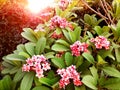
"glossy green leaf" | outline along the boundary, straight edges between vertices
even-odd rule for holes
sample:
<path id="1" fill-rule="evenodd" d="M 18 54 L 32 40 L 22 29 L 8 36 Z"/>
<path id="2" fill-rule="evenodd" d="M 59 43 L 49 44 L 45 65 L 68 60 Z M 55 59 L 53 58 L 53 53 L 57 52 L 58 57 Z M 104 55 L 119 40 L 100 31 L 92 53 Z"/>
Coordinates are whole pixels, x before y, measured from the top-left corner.
<path id="1" fill-rule="evenodd" d="M 86 52 L 82 54 L 83 57 L 91 63 L 94 64 L 95 61 L 93 56 L 89 53 L 86 53 Z"/>
<path id="2" fill-rule="evenodd" d="M 75 57 L 74 60 L 76 60 L 76 67 L 78 68 L 83 62 L 83 57 L 81 56 L 77 56 L 79 57 Z"/>
<path id="3" fill-rule="evenodd" d="M 76 37 L 76 41 L 80 39 L 81 31 L 81 27 L 76 27 L 74 31 L 73 31 Z"/>
<path id="4" fill-rule="evenodd" d="M 56 53 L 53 52 L 49 52 L 45 54 L 44 55 L 47 59 L 54 58 L 54 54 Z"/>
<path id="5" fill-rule="evenodd" d="M 54 58 L 51 60 L 54 64 L 55 65 L 60 68 L 65 68 L 65 63 L 63 59 L 59 58 Z"/>
<path id="6" fill-rule="evenodd" d="M 91 19 L 90 15 L 86 14 L 84 16 L 84 21 L 90 25 L 91 25 Z"/>
<path id="7" fill-rule="evenodd" d="M 12 88 L 12 81 L 9 75 L 5 75 L 7 76 L 4 76 L 2 80 L 0 80 L 0 90 L 11 90 Z"/>
<path id="8" fill-rule="evenodd" d="M 17 47 L 17 50 L 20 52 L 26 52 L 25 46 L 23 44 L 19 44 Z"/>
<path id="9" fill-rule="evenodd" d="M 41 79 L 40 77 L 39 82 L 45 85 L 50 86 L 53 84 L 51 80 L 51 79 L 44 77 L 42 78 Z"/>
<path id="10" fill-rule="evenodd" d="M 103 32 L 102 28 L 99 26 L 95 26 L 94 29 L 98 35 L 101 35 Z"/>
<path id="11" fill-rule="evenodd" d="M 22 32 L 21 35 L 26 39 L 32 42 L 37 42 L 37 38 L 35 37 L 33 33 L 32 33 L 27 29 L 23 31 L 25 31 L 26 32 Z"/>
<path id="12" fill-rule="evenodd" d="M 98 80 L 98 70 L 93 66 L 89 68 L 91 69 L 90 70 L 92 75 L 96 81 Z M 97 82 L 96 82 L 96 83 L 97 83 Z"/>
<path id="13" fill-rule="evenodd" d="M 52 47 L 52 50 L 57 51 L 68 51 L 69 49 L 69 48 L 61 44 L 56 44 L 58 43 L 54 44 Z"/>
<path id="14" fill-rule="evenodd" d="M 65 62 L 67 66 L 68 66 L 72 65 L 73 61 L 73 55 L 72 57 L 71 53 L 67 52 L 66 54 L 65 52 Z"/>
<path id="15" fill-rule="evenodd" d="M 120 49 L 118 48 L 115 49 L 115 54 L 117 62 L 120 62 Z"/>
<path id="16" fill-rule="evenodd" d="M 110 90 L 120 90 L 120 78 L 111 78 L 107 79 L 105 82 L 104 80 L 104 85 L 101 86 Z"/>
<path id="17" fill-rule="evenodd" d="M 35 51 L 38 56 L 40 54 L 43 53 L 44 50 L 46 45 L 46 38 L 45 37 L 41 37 L 38 41 L 36 45 Z"/>
<path id="18" fill-rule="evenodd" d="M 35 47 L 33 43 L 26 43 L 25 46 L 25 48 L 28 54 L 32 56 L 35 55 Z"/>
<path id="19" fill-rule="evenodd" d="M 26 73 L 22 80 L 20 87 L 20 90 L 30 90 L 32 86 L 34 75 L 34 73 L 32 72 L 28 72 L 30 73 Z"/>
<path id="20" fill-rule="evenodd" d="M 66 30 L 62 30 L 64 35 L 68 42 L 72 43 L 72 42 L 68 33 Z"/>
<path id="21" fill-rule="evenodd" d="M 14 54 L 10 54 L 5 57 L 9 60 L 21 61 L 25 61 L 26 59 L 26 58 L 20 55 Z"/>
<path id="22" fill-rule="evenodd" d="M 58 43 L 68 47 L 70 46 L 70 44 L 64 40 L 60 39 L 55 42 Z"/>
<path id="23" fill-rule="evenodd" d="M 103 70 L 107 75 L 120 78 L 120 72 L 116 69 L 112 67 L 103 67 Z"/>
<path id="24" fill-rule="evenodd" d="M 82 81 L 85 85 L 94 90 L 97 90 L 96 84 L 97 85 L 96 81 L 92 76 L 88 75 L 87 75 L 83 77 Z"/>
<path id="25" fill-rule="evenodd" d="M 81 86 L 75 86 L 75 90 L 86 90 L 85 86 L 83 85 Z"/>
<path id="26" fill-rule="evenodd" d="M 98 60 L 97 64 L 99 65 L 102 65 L 108 63 L 99 55 L 97 55 L 97 62 Z"/>
<path id="27" fill-rule="evenodd" d="M 69 32 L 70 39 L 72 42 L 73 44 L 75 42 L 77 37 L 74 33 L 73 31 L 69 31 L 68 34 Z"/>
<path id="28" fill-rule="evenodd" d="M 25 52 L 19 52 L 18 55 L 24 56 L 26 58 L 30 58 L 30 55 Z"/>
<path id="29" fill-rule="evenodd" d="M 13 79 L 14 82 L 17 82 L 21 80 L 25 74 L 27 72 L 23 72 L 21 68 L 19 68 L 19 69 L 15 75 Z"/>
<path id="30" fill-rule="evenodd" d="M 120 19 L 117 24 L 116 31 L 117 31 L 119 36 L 120 36 Z"/>
<path id="31" fill-rule="evenodd" d="M 16 73 L 19 69 L 19 67 L 14 67 L 10 70 L 10 74 L 12 74 Z"/>

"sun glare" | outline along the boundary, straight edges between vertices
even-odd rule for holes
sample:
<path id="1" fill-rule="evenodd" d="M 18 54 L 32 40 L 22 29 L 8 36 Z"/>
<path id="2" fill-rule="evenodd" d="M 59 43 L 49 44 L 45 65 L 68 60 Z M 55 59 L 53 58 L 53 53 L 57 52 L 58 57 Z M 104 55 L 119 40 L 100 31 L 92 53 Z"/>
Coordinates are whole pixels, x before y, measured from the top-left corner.
<path id="1" fill-rule="evenodd" d="M 51 6 L 53 6 L 54 2 L 54 0 L 28 0 L 28 7 L 27 7 L 30 11 L 34 13 L 38 13 L 43 9 L 46 7 Z"/>

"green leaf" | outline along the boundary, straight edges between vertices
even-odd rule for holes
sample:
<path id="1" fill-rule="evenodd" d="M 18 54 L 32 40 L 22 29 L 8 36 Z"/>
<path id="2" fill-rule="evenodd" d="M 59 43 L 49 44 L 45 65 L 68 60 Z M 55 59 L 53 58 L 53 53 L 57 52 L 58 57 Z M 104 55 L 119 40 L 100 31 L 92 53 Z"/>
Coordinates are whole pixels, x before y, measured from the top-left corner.
<path id="1" fill-rule="evenodd" d="M 98 79 L 98 73 L 97 69 L 93 66 L 91 68 L 90 66 L 90 71 L 91 71 L 93 78 L 94 76 L 95 81 L 99 80 Z M 97 82 L 96 81 L 96 83 L 97 83 Z"/>
<path id="2" fill-rule="evenodd" d="M 41 52 L 42 54 L 46 46 L 46 38 L 45 37 L 41 37 L 38 41 L 36 45 L 36 46 L 35 50 L 37 55 L 41 54 Z"/>
<path id="3" fill-rule="evenodd" d="M 103 32 L 102 28 L 99 26 L 95 26 L 94 30 L 95 30 L 98 35 L 101 35 Z"/>
<path id="4" fill-rule="evenodd" d="M 60 39 L 55 42 L 63 45 L 67 47 L 71 47 L 69 46 L 71 45 L 64 40 Z"/>
<path id="5" fill-rule="evenodd" d="M 81 86 L 75 86 L 75 90 L 86 90 L 85 86 L 83 85 Z"/>
<path id="6" fill-rule="evenodd" d="M 26 43 L 25 46 L 25 48 L 29 55 L 31 55 L 31 56 L 35 55 L 35 45 L 32 43 Z"/>
<path id="7" fill-rule="evenodd" d="M 36 87 L 35 87 L 31 90 L 51 90 L 51 89 L 45 86 L 38 86 Z"/>
<path id="8" fill-rule="evenodd" d="M 19 68 L 20 67 L 14 67 L 10 70 L 10 74 L 13 74 L 17 72 Z"/>
<path id="9" fill-rule="evenodd" d="M 7 76 L 4 76 L 2 80 L 0 82 L 1 82 L 0 85 L 0 89 L 2 90 L 11 90 L 12 88 L 11 89 L 12 85 L 12 81 L 9 75 L 5 75 Z M 3 88 L 4 89 L 2 89 L 2 88 Z"/>
<path id="10" fill-rule="evenodd" d="M 26 52 L 25 46 L 23 44 L 19 44 L 18 46 L 17 44 L 17 50 L 20 52 Z"/>
<path id="11" fill-rule="evenodd" d="M 83 57 L 91 63 L 94 64 L 95 61 L 93 56 L 90 54 L 85 52 L 85 53 L 82 54 Z"/>
<path id="12" fill-rule="evenodd" d="M 118 48 L 115 49 L 115 54 L 117 62 L 120 62 L 120 49 Z"/>
<path id="13" fill-rule="evenodd" d="M 97 55 L 97 62 L 98 60 L 97 64 L 100 65 L 101 65 L 108 63 L 104 60 L 103 59 L 100 55 Z"/>
<path id="14" fill-rule="evenodd" d="M 87 31 L 88 36 L 91 38 L 93 38 L 93 36 L 91 32 Z"/>
<path id="15" fill-rule="evenodd" d="M 90 25 L 91 25 L 91 16 L 89 14 L 85 14 L 84 17 L 84 21 Z"/>
<path id="16" fill-rule="evenodd" d="M 116 77 L 120 78 L 120 72 L 116 69 L 112 67 L 103 67 L 103 71 L 110 76 Z"/>
<path id="17" fill-rule="evenodd" d="M 81 30 L 82 32 L 81 27 L 77 26 L 79 27 L 76 27 L 74 31 L 73 30 L 75 37 L 76 35 L 76 41 L 80 39 L 81 32 Z"/>
<path id="18" fill-rule="evenodd" d="M 31 31 L 31 29 L 29 28 L 25 28 L 24 31 L 26 32 L 22 32 L 21 35 L 26 39 L 32 42 L 37 42 L 37 39 Z"/>
<path id="19" fill-rule="evenodd" d="M 66 30 L 62 30 L 65 37 L 69 43 L 73 43 L 72 42 L 68 33 Z"/>
<path id="20" fill-rule="evenodd" d="M 47 59 L 54 58 L 54 54 L 56 53 L 53 52 L 49 52 L 45 54 L 44 55 Z"/>
<path id="21" fill-rule="evenodd" d="M 51 69 L 48 73 L 47 78 L 53 79 L 53 78 L 55 75 L 54 71 L 52 70 Z"/>
<path id="22" fill-rule="evenodd" d="M 87 75 L 83 77 L 82 82 L 87 86 L 92 89 L 97 90 L 96 84 L 97 85 L 96 81 L 92 76 L 88 75 Z"/>
<path id="23" fill-rule="evenodd" d="M 104 85 L 102 87 L 106 88 L 110 90 L 120 90 L 120 78 L 111 78 L 109 79 L 108 79 L 104 81 Z"/>
<path id="24" fill-rule="evenodd" d="M 10 60 L 21 61 L 25 61 L 26 59 L 26 58 L 20 55 L 14 54 L 10 54 L 6 56 L 6 59 Z"/>
<path id="25" fill-rule="evenodd" d="M 105 49 L 99 50 L 98 54 L 104 59 L 108 56 L 111 55 L 111 54 L 113 50 L 113 48 L 111 46 L 109 50 L 103 50 Z"/>
<path id="26" fill-rule="evenodd" d="M 61 44 L 56 44 L 58 43 L 54 44 L 52 47 L 52 50 L 57 51 L 68 51 L 69 49 L 69 48 Z"/>
<path id="27" fill-rule="evenodd" d="M 115 48 L 115 49 L 120 47 L 120 45 L 113 42 L 112 43 L 113 48 Z"/>
<path id="28" fill-rule="evenodd" d="M 117 30 L 119 37 L 120 35 L 120 19 L 117 24 L 116 30 Z"/>
<path id="29" fill-rule="evenodd" d="M 67 66 L 68 66 L 72 65 L 73 61 L 73 57 L 70 52 L 66 52 L 65 55 L 65 62 Z"/>
<path id="30" fill-rule="evenodd" d="M 71 40 L 73 44 L 75 42 L 77 37 L 76 36 L 73 31 L 69 31 L 70 40 Z"/>
<path id="31" fill-rule="evenodd" d="M 61 68 L 65 68 L 65 63 L 63 59 L 61 58 L 54 58 L 51 60 L 57 67 Z"/>
<path id="32" fill-rule="evenodd" d="M 19 69 L 15 75 L 13 79 L 14 82 L 17 82 L 21 80 L 25 74 L 27 72 L 23 72 L 21 68 L 19 68 Z"/>
<path id="33" fill-rule="evenodd" d="M 83 57 L 81 56 L 77 56 L 79 57 L 75 57 L 76 63 L 76 67 L 78 68 L 83 62 Z"/>
<path id="34" fill-rule="evenodd" d="M 24 56 L 26 58 L 30 58 L 29 54 L 28 54 L 25 52 L 19 52 L 18 55 Z"/>
<path id="35" fill-rule="evenodd" d="M 39 81 L 41 83 L 48 86 L 52 86 L 52 82 L 51 79 L 44 77 L 42 78 L 40 78 Z"/>
<path id="36" fill-rule="evenodd" d="M 28 72 L 30 73 L 26 73 L 22 80 L 20 87 L 20 90 L 30 90 L 32 86 L 34 75 L 34 73 L 32 72 Z"/>

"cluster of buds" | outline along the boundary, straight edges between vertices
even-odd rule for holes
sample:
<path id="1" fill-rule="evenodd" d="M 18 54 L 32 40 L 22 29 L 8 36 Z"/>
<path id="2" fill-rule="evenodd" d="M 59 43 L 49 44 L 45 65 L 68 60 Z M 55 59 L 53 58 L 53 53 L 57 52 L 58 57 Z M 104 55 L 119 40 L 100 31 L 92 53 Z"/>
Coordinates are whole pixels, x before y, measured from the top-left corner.
<path id="1" fill-rule="evenodd" d="M 52 36 L 51 34 L 51 38 L 58 39 L 62 38 L 63 36 L 63 34 L 62 33 L 58 34 L 56 32 L 53 32 Z"/>
<path id="2" fill-rule="evenodd" d="M 44 73 L 43 75 L 44 71 L 46 71 L 50 69 L 50 64 L 48 63 L 46 58 L 42 55 L 36 55 L 35 57 L 35 54 L 32 58 L 28 58 L 26 61 L 26 64 L 23 65 L 22 70 L 23 71 L 29 72 L 30 71 L 35 71 L 36 73 L 36 77 L 40 78 L 45 76 L 44 75 Z"/>
<path id="3" fill-rule="evenodd" d="M 72 52 L 72 55 L 77 56 L 81 56 L 79 55 L 83 52 L 88 52 L 88 48 L 87 50 L 88 46 L 88 44 L 84 43 L 79 42 L 81 41 L 77 41 L 72 45 L 70 45 L 70 48 Z"/>
<path id="4" fill-rule="evenodd" d="M 62 51 L 60 52 L 58 52 L 55 56 L 59 58 L 59 57 L 63 57 L 61 56 L 66 52 Z"/>
<path id="5" fill-rule="evenodd" d="M 103 46 L 106 50 L 108 50 L 110 46 L 110 42 L 103 36 L 99 36 L 95 38 L 92 38 L 90 41 L 94 43 L 97 49 L 102 49 Z"/>
<path id="6" fill-rule="evenodd" d="M 51 18 L 50 23 L 50 28 L 53 29 L 57 27 L 62 28 L 70 27 L 71 28 L 72 27 L 70 23 L 68 23 L 68 21 L 64 18 L 59 17 L 61 16 L 53 16 L 55 17 Z"/>
<path id="7" fill-rule="evenodd" d="M 62 77 L 59 82 L 60 89 L 61 88 L 65 88 L 65 86 L 69 84 L 71 79 L 72 80 L 73 80 L 74 85 L 78 86 L 82 85 L 82 82 L 80 80 L 80 74 L 76 71 L 76 67 L 73 65 L 70 66 L 65 69 L 58 69 L 57 71 L 58 75 L 60 75 Z"/>
<path id="8" fill-rule="evenodd" d="M 68 6 L 71 1 L 72 0 L 60 0 L 58 4 L 59 8 L 63 10 L 64 11 Z"/>

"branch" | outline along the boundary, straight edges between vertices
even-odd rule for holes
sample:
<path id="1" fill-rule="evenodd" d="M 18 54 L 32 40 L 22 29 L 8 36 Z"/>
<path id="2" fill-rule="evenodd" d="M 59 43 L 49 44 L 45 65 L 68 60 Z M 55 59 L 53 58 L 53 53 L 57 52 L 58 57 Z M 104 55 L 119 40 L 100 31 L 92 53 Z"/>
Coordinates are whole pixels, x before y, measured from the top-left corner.
<path id="1" fill-rule="evenodd" d="M 85 0 L 81 0 L 84 4 L 86 6 L 95 13 L 101 17 L 105 19 L 109 19 L 100 13 L 98 12 L 97 12 L 92 8 L 89 6 Z"/>

